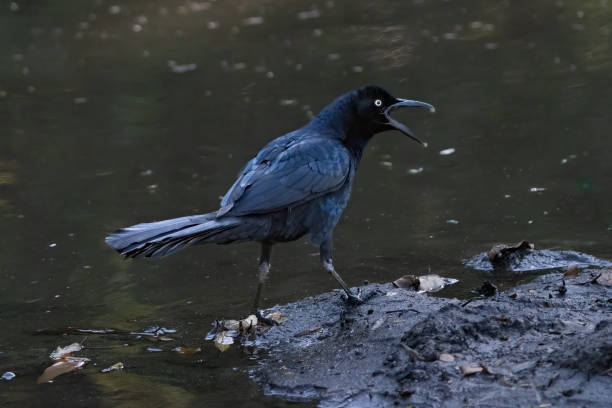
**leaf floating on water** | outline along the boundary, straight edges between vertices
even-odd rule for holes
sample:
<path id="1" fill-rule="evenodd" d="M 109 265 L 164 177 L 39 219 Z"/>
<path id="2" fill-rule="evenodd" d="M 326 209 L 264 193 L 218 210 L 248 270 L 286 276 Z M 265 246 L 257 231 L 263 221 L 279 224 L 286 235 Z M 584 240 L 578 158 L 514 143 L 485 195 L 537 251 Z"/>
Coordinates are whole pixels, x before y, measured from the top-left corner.
<path id="1" fill-rule="evenodd" d="M 451 354 L 443 353 L 439 355 L 439 360 L 445 362 L 453 362 L 455 359 L 453 355 Z"/>
<path id="2" fill-rule="evenodd" d="M 82 344 L 78 343 L 73 343 L 63 348 L 58 346 L 55 351 L 52 352 L 49 357 L 53 360 L 59 360 L 63 358 L 64 356 L 69 355 L 74 352 L 80 351 L 82 348 Z"/>
<path id="3" fill-rule="evenodd" d="M 419 287 L 420 283 L 419 278 L 413 275 L 405 275 L 400 278 L 392 282 L 394 286 L 398 288 L 409 289 L 415 289 L 415 290 Z"/>
<path id="4" fill-rule="evenodd" d="M 44 371 L 37 381 L 38 384 L 49 382 L 60 375 L 80 369 L 84 367 L 90 359 L 83 357 L 76 357 L 66 356 L 59 361 L 58 361 Z"/>
<path id="5" fill-rule="evenodd" d="M 534 249 L 534 245 L 524 240 L 514 245 L 502 244 L 498 244 L 492 247 L 487 253 L 488 258 L 492 262 L 498 262 L 504 259 L 508 255 L 515 252 L 525 250 L 529 250 Z"/>
<path id="6" fill-rule="evenodd" d="M 124 366 L 125 365 L 121 362 L 119 362 L 114 364 L 109 367 L 105 368 L 100 371 L 103 373 L 105 373 L 113 371 L 119 371 L 123 370 Z"/>
<path id="7" fill-rule="evenodd" d="M 216 335 L 214 340 L 214 344 L 217 349 L 222 352 L 226 351 L 234 342 L 234 338 L 231 336 L 229 331 L 222 331 Z"/>
<path id="8" fill-rule="evenodd" d="M 175 348 L 172 350 L 180 354 L 187 355 L 192 355 L 200 352 L 201 350 L 202 349 L 198 346 L 188 347 L 182 347 L 180 346 Z"/>
<path id="9" fill-rule="evenodd" d="M 597 283 L 604 286 L 612 286 L 612 269 L 605 269 L 596 280 Z"/>
<path id="10" fill-rule="evenodd" d="M 6 371 L 8 372 L 3 373 L 1 377 L 4 380 L 9 381 L 15 378 L 16 376 L 16 374 L 10 371 Z"/>
<path id="11" fill-rule="evenodd" d="M 570 265 L 567 270 L 564 274 L 563 277 L 566 278 L 575 277 L 579 275 L 580 274 L 580 270 L 578 266 L 574 264 L 572 265 Z"/>
<path id="12" fill-rule="evenodd" d="M 483 371 L 483 367 L 478 365 L 466 364 L 468 365 L 462 365 L 459 367 L 461 371 L 461 373 L 465 376 L 469 376 Z"/>

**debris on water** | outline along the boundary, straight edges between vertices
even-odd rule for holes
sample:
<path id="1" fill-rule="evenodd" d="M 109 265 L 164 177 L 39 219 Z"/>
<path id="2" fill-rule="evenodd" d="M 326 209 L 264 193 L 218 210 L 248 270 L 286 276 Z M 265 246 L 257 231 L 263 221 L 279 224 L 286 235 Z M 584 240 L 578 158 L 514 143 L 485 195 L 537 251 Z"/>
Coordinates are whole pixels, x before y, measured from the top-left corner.
<path id="1" fill-rule="evenodd" d="M 146 351 L 151 352 L 162 352 L 163 350 L 163 349 L 156 347 L 148 347 L 147 346 Z"/>
<path id="2" fill-rule="evenodd" d="M 74 343 L 64 347 L 58 347 L 50 354 L 50 358 L 56 362 L 44 371 L 37 381 L 39 384 L 48 382 L 60 375 L 83 368 L 90 360 L 89 358 L 72 356 L 72 353 L 82 350 L 82 344 L 78 343 Z"/>
<path id="3" fill-rule="evenodd" d="M 413 175 L 419 174 L 419 173 L 423 172 L 424 168 L 422 167 L 418 167 L 420 168 L 413 168 L 408 170 L 408 174 Z"/>
<path id="4" fill-rule="evenodd" d="M 541 192 L 547 190 L 547 188 L 543 187 L 532 187 L 528 190 L 531 192 Z"/>
<path id="5" fill-rule="evenodd" d="M 180 354 L 187 355 L 192 355 L 201 352 L 202 348 L 198 346 L 186 347 L 185 347 L 180 346 L 175 348 L 171 351 L 174 351 Z"/>
<path id="6" fill-rule="evenodd" d="M 313 10 L 298 12 L 297 16 L 299 20 L 305 20 L 319 18 L 320 16 L 320 11 L 317 9 L 311 9 Z"/>
<path id="7" fill-rule="evenodd" d="M 563 276 L 565 278 L 569 278 L 578 276 L 580 273 L 580 269 L 577 265 L 573 264 L 571 265 L 570 265 L 566 271 Z"/>
<path id="8" fill-rule="evenodd" d="M 88 99 L 87 97 L 75 97 L 73 100 L 74 104 L 82 104 L 87 103 Z"/>
<path id="9" fill-rule="evenodd" d="M 395 287 L 399 288 L 416 290 L 420 293 L 437 291 L 448 285 L 458 282 L 458 280 L 451 278 L 445 278 L 435 274 L 429 274 L 416 277 L 418 276 L 412 275 L 405 275 L 398 279 L 392 282 Z M 389 292 L 386 296 L 393 296 L 393 292 Z"/>
<path id="10" fill-rule="evenodd" d="M 170 60 L 167 63 L 167 64 L 171 71 L 175 73 L 180 74 L 188 72 L 193 71 L 198 68 L 196 63 L 182 64 L 178 64 L 176 61 Z"/>
<path id="11" fill-rule="evenodd" d="M 144 170 L 140 172 L 140 176 L 146 177 L 147 176 L 151 176 L 153 174 L 153 170 L 149 169 L 145 169 L 147 170 Z"/>
<path id="12" fill-rule="evenodd" d="M 121 11 L 121 7 L 118 5 L 113 5 L 109 7 L 109 13 L 113 15 L 119 14 Z"/>
<path id="13" fill-rule="evenodd" d="M 49 356 L 52 360 L 58 360 L 62 358 L 63 356 L 68 355 L 74 352 L 80 351 L 83 348 L 81 343 L 73 343 L 63 348 L 58 346 Z"/>
<path id="14" fill-rule="evenodd" d="M 255 16 L 247 18 L 243 21 L 245 25 L 258 25 L 263 24 L 264 20 L 264 18 L 260 16 Z"/>
<path id="15" fill-rule="evenodd" d="M 1 377 L 4 380 L 9 381 L 15 378 L 16 376 L 16 374 L 14 372 L 8 371 L 4 373 L 3 373 Z"/>
<path id="16" fill-rule="evenodd" d="M 265 318 L 273 321 L 277 323 L 277 324 L 281 324 L 285 322 L 286 321 L 286 317 L 279 311 L 275 311 L 266 315 Z"/>
<path id="17" fill-rule="evenodd" d="M 439 154 L 444 156 L 453 154 L 454 152 L 455 154 L 455 148 L 446 148 L 448 149 L 441 150 L 439 153 Z"/>
<path id="18" fill-rule="evenodd" d="M 534 245 L 524 240 L 520 242 L 513 245 L 509 244 L 498 244 L 493 246 L 487 253 L 489 260 L 493 263 L 502 261 L 506 256 L 510 254 L 518 251 L 534 249 Z"/>
<path id="19" fill-rule="evenodd" d="M 119 362 L 101 370 L 102 373 L 105 373 L 113 371 L 120 371 L 124 369 L 124 364 L 121 362 Z"/>
<path id="20" fill-rule="evenodd" d="M 446 223 L 453 224 L 459 224 L 459 221 L 454 219 L 450 219 L 446 221 Z"/>
<path id="21" fill-rule="evenodd" d="M 233 335 L 235 332 L 237 337 L 237 331 L 231 331 L 222 331 L 217 334 L 214 339 L 214 344 L 217 349 L 222 352 L 226 351 L 234 342 L 234 336 Z"/>
<path id="22" fill-rule="evenodd" d="M 57 244 L 56 243 L 52 243 L 48 245 L 50 246 L 48 247 L 53 248 L 57 246 Z"/>
<path id="23" fill-rule="evenodd" d="M 469 364 L 458 366 L 463 376 L 469 376 L 483 371 L 483 367 L 479 365 Z"/>

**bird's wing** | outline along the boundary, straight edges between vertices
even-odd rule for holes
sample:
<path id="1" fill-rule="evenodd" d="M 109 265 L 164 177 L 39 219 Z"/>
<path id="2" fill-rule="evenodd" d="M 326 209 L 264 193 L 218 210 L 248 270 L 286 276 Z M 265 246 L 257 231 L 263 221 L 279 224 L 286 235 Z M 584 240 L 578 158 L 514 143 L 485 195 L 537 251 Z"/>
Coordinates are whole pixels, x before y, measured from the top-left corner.
<path id="1" fill-rule="evenodd" d="M 339 141 L 330 139 L 303 139 L 292 143 L 269 145 L 245 166 L 239 177 L 223 198 L 218 216 L 226 214 L 239 215 L 268 213 L 298 205 L 340 188 L 345 182 L 350 170 L 350 154 Z"/>

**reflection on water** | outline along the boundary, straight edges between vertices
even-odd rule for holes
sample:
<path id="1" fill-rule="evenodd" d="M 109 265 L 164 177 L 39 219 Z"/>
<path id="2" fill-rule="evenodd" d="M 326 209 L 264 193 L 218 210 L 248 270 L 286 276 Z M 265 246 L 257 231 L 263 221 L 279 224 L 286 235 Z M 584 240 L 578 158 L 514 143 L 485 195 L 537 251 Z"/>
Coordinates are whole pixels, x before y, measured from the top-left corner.
<path id="1" fill-rule="evenodd" d="M 244 316 L 250 305 L 256 282 L 257 245 L 194 248 L 159 262 L 125 262 L 102 243 L 106 233 L 123 225 L 213 210 L 241 166 L 269 139 L 300 126 L 338 94 L 366 83 L 379 83 L 401 97 L 431 101 L 439 109 L 435 115 L 398 113 L 431 148 L 422 150 L 396 132 L 378 136 L 368 148 L 355 185 L 353 199 L 336 232 L 336 263 L 347 282 L 391 281 L 403 275 L 433 273 L 461 279 L 441 294 L 466 297 L 490 275 L 463 268 L 461 260 L 489 248 L 494 243 L 528 239 L 539 248 L 579 250 L 609 260 L 612 227 L 609 107 L 612 100 L 610 44 L 612 13 L 607 1 L 537 3 L 432 1 L 384 2 L 347 1 L 295 2 L 281 7 L 271 1 L 172 1 L 115 3 L 95 0 L 79 2 L 8 2 L 0 14 L 0 208 L 3 230 L 0 246 L 1 318 L 6 329 L 0 338 L 0 372 L 11 371 L 17 376 L 0 389 L 0 398 L 9 404 L 37 406 L 72 397 L 65 405 L 135 406 L 225 404 L 280 405 L 264 396 L 246 377 L 250 357 L 238 349 L 221 354 L 201 341 L 215 318 Z M 178 330 L 172 344 L 155 345 L 111 335 L 89 335 L 84 352 L 94 363 L 78 374 L 67 374 L 46 385 L 35 384 L 55 346 L 84 340 L 79 334 L 32 336 L 33 330 L 68 326 L 140 330 L 156 324 Z M 320 269 L 315 249 L 303 241 L 276 247 L 271 279 L 265 293 L 267 306 L 334 289 L 336 284 Z M 202 354 L 184 356 L 171 351 L 174 347 L 202 345 Z M 116 362 L 124 362 L 124 372 L 99 373 Z M 163 352 L 147 353 L 147 347 L 159 347 Z"/>

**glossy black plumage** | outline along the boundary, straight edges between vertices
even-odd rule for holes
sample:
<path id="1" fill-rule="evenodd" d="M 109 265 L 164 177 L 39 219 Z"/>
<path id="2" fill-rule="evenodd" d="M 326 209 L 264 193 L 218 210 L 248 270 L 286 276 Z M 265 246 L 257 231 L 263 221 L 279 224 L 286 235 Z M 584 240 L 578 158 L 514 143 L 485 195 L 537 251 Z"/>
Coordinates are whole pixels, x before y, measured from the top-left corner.
<path id="1" fill-rule="evenodd" d="M 385 90 L 376 86 L 368 86 L 345 94 L 326 107 L 309 123 L 303 127 L 271 141 L 246 165 L 224 197 L 218 211 L 206 214 L 137 225 L 116 231 L 105 239 L 108 244 L 127 257 L 162 257 L 194 244 L 211 242 L 221 244 L 249 241 L 262 242 L 262 256 L 260 262 L 260 282 L 264 280 L 269 268 L 270 247 L 275 243 L 294 240 L 310 233 L 311 242 L 320 246 L 321 259 L 325 267 L 340 283 L 350 296 L 350 292 L 333 268 L 331 257 L 333 230 L 348 202 L 356 170 L 366 144 L 374 134 L 387 130 L 396 129 L 414 138 L 408 128 L 391 118 L 390 112 L 400 106 L 414 106 L 434 108 L 425 103 L 394 98 Z"/>

